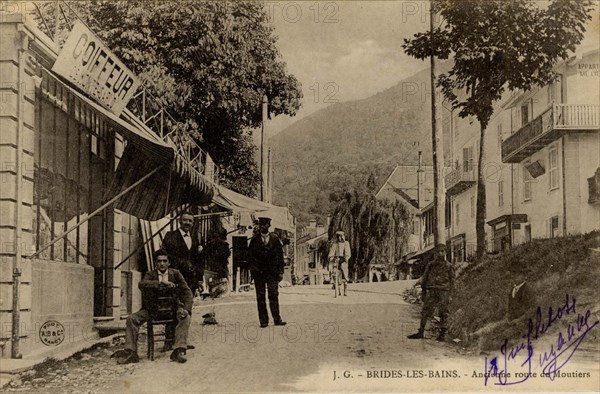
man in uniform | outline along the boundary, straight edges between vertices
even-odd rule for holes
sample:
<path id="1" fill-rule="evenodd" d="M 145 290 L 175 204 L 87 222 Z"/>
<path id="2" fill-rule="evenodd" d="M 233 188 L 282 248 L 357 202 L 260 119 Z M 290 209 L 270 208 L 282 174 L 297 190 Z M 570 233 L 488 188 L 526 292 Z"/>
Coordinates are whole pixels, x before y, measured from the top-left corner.
<path id="1" fill-rule="evenodd" d="M 248 261 L 256 292 L 259 320 L 261 327 L 268 327 L 269 318 L 266 303 L 266 294 L 268 290 L 268 299 L 272 317 L 275 325 L 286 325 L 280 315 L 278 297 L 278 286 L 283 277 L 284 270 L 283 247 L 282 243 L 278 237 L 273 233 L 269 232 L 271 219 L 267 217 L 259 217 L 259 231 L 253 237 L 250 242 L 248 250 Z"/>
<path id="2" fill-rule="evenodd" d="M 440 332 L 437 338 L 438 341 L 444 341 L 445 337 L 448 313 L 449 293 L 453 287 L 454 275 L 454 270 L 452 265 L 446 259 L 446 250 L 444 245 L 438 245 L 436 248 L 436 254 L 433 260 L 428 263 L 422 276 L 414 285 L 421 284 L 423 305 L 421 316 L 420 326 L 417 333 L 408 336 L 409 339 L 414 339 L 423 338 L 427 320 L 432 317 L 435 309 L 437 306 L 440 316 Z"/>

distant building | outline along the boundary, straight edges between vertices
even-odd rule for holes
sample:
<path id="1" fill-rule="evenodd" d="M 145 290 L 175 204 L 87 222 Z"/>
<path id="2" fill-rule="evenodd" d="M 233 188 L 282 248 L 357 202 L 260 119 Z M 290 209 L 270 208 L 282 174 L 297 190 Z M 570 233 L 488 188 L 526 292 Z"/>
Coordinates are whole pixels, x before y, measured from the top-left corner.
<path id="1" fill-rule="evenodd" d="M 433 245 L 434 220 L 433 213 L 433 167 L 429 165 L 409 165 L 403 164 L 396 167 L 377 193 L 375 198 L 401 202 L 411 215 L 411 231 L 405 243 L 394 243 L 390 248 L 388 265 L 399 266 L 399 275 L 404 277 L 412 271 L 412 267 L 416 262 L 425 260 L 432 251 Z M 393 247 L 402 247 L 403 251 L 401 261 L 394 261 L 395 252 Z M 391 269 L 387 272 L 396 271 Z M 372 275 L 370 272 L 370 280 Z"/>
<path id="2" fill-rule="evenodd" d="M 513 240 L 517 243 L 526 242 L 534 238 L 547 238 L 588 232 L 600 228 L 600 206 L 597 187 L 600 170 L 600 78 L 599 64 L 600 51 L 596 50 L 573 57 L 556 66 L 560 78 L 549 86 L 515 94 L 503 104 L 506 119 L 511 121 L 511 135 L 502 142 L 501 161 L 512 166 L 512 199 L 514 203 L 513 211 L 522 215 L 522 226 L 513 226 Z M 495 230 L 499 223 L 488 222 Z"/>
<path id="3" fill-rule="evenodd" d="M 294 272 L 297 278 L 301 279 L 308 276 L 310 284 L 323 284 L 323 275 L 326 271 L 325 267 L 327 260 L 327 256 L 323 256 L 318 249 L 321 241 L 327 242 L 328 237 L 329 219 L 328 217 L 326 225 L 317 225 L 317 220 L 313 219 L 309 221 L 309 225 L 297 229 L 296 250 L 296 259 L 294 268 Z"/>
<path id="4" fill-rule="evenodd" d="M 525 92 L 508 92 L 498 101 L 486 131 L 485 143 L 484 172 L 486 184 L 486 248 L 488 253 L 496 253 L 534 238 L 545 238 L 587 232 L 600 228 L 600 205 L 598 196 L 600 167 L 600 102 L 598 65 L 599 51 L 595 50 L 556 64 L 559 79 L 551 85 Z M 460 118 L 452 111 L 451 148 L 446 154 L 452 163 L 452 171 L 445 176 L 445 185 L 452 219 L 447 233 L 452 261 L 463 261 L 474 255 L 476 250 L 475 215 L 480 132 L 478 120 L 471 118 Z"/>

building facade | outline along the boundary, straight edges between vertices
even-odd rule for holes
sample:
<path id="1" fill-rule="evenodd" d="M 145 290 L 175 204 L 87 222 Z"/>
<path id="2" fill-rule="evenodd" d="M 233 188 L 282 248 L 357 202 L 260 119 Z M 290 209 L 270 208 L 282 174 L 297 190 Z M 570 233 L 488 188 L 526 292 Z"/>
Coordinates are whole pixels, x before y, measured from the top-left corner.
<path id="1" fill-rule="evenodd" d="M 525 92 L 506 92 L 503 98 L 497 102 L 485 134 L 483 168 L 486 185 L 486 248 L 488 253 L 496 253 L 534 238 L 546 238 L 592 231 L 600 228 L 600 212 L 597 201 L 597 176 L 600 158 L 599 121 L 599 98 L 598 50 L 578 55 L 557 65 L 558 79 L 551 85 Z M 454 164 L 452 170 L 445 178 L 445 186 L 450 203 L 452 220 L 449 229 L 449 243 L 452 261 L 465 261 L 476 254 L 475 214 L 480 132 L 477 119 L 467 118 L 462 119 L 452 114 L 450 161 Z"/>
<path id="2" fill-rule="evenodd" d="M 61 47 L 38 28 L 26 9 L 5 9 L 0 16 L 0 88 L 2 95 L 0 110 L 0 174 L 3 180 L 0 196 L 0 334 L 2 358 L 37 357 L 57 348 L 97 337 L 94 323 L 119 320 L 141 306 L 137 284 L 149 266 L 146 257 L 152 253 L 143 244 L 151 238 L 142 234 L 141 220 L 152 221 L 167 216 L 178 208 L 190 204 L 207 205 L 212 197 L 212 185 L 197 168 L 206 164 L 207 155 L 199 155 L 205 163 L 195 163 L 176 152 L 169 137 L 157 135 L 133 112 L 125 107 L 132 98 L 135 78 L 97 37 L 77 21 L 70 34 L 80 33 L 78 37 L 69 37 Z M 115 71 L 92 92 L 89 85 L 78 85 L 57 65 L 66 55 L 69 39 L 81 43 L 84 36 L 114 64 L 120 64 L 121 74 Z M 112 92 L 104 90 L 111 80 Z M 132 89 L 129 93 L 123 91 L 127 85 Z"/>

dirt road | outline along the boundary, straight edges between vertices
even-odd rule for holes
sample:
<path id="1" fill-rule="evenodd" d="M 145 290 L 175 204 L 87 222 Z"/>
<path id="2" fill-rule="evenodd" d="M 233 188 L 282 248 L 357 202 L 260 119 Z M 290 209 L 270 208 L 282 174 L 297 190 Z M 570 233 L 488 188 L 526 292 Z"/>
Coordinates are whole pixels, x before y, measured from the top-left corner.
<path id="1" fill-rule="evenodd" d="M 140 347 L 141 363 L 130 366 L 118 366 L 104 353 L 91 364 L 93 380 L 78 379 L 76 384 L 68 382 L 39 387 L 37 391 L 74 392 L 219 392 L 308 391 L 379 391 L 396 392 L 411 391 L 486 390 L 483 378 L 476 375 L 484 370 L 484 356 L 466 353 L 453 342 L 440 343 L 431 339 L 433 333 L 427 333 L 428 338 L 423 340 L 408 340 L 405 336 L 417 329 L 420 307 L 404 302 L 401 294 L 412 282 L 400 281 L 368 284 L 355 284 L 351 286 L 348 297 L 334 298 L 332 290 L 326 286 L 305 286 L 281 289 L 282 314 L 288 326 L 262 328 L 258 326 L 254 292 L 212 301 L 202 301 L 195 307 L 189 341 L 197 347 L 188 352 L 188 363 L 180 364 L 169 361 L 169 353 L 160 353 L 153 363 L 145 358 L 145 348 Z M 493 389 L 522 390 L 557 390 L 559 384 L 566 388 L 581 380 L 559 379 L 532 379 L 518 386 L 498 387 Z M 590 360 L 580 362 L 573 360 L 565 371 L 593 372 L 589 379 L 598 381 L 597 366 Z M 214 310 L 219 325 L 202 326 L 201 314 Z"/>

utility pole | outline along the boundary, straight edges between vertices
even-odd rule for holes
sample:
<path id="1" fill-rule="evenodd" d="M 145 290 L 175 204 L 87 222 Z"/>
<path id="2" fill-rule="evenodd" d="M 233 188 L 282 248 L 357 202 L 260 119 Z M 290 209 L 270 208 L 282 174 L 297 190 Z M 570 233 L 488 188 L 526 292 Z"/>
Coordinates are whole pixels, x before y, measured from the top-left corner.
<path id="1" fill-rule="evenodd" d="M 431 53 L 430 60 L 431 86 L 432 92 L 431 102 L 432 134 L 432 143 L 434 182 L 434 216 L 435 220 L 434 233 L 434 245 L 445 245 L 445 190 L 443 174 L 444 167 L 443 150 L 443 140 L 441 126 L 441 118 L 437 103 L 438 99 L 435 56 Z M 434 24 L 436 14 L 434 2 L 430 1 L 430 31 L 433 36 Z"/>
<path id="2" fill-rule="evenodd" d="M 265 159 L 265 136 L 266 124 L 268 117 L 268 99 L 266 95 L 263 95 L 262 104 L 262 120 L 261 129 L 260 152 L 260 164 L 261 182 L 260 186 L 261 194 L 260 192 L 261 201 L 266 201 L 267 193 L 267 186 L 266 184 L 267 180 L 265 174 L 266 170 Z"/>
<path id="3" fill-rule="evenodd" d="M 267 163 L 267 196 L 266 200 L 270 205 L 272 202 L 272 180 L 273 176 L 272 163 L 272 151 L 270 147 L 268 148 Z"/>

